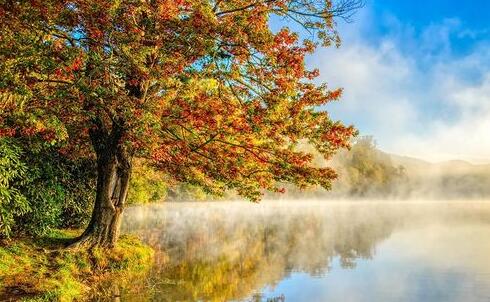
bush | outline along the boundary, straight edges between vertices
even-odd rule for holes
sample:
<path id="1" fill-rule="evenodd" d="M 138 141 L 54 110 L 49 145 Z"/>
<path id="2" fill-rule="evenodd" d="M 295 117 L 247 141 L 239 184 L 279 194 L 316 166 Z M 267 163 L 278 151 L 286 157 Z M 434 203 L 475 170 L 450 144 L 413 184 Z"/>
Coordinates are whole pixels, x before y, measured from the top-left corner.
<path id="1" fill-rule="evenodd" d="M 96 178 L 92 162 L 87 160 L 81 161 L 70 160 L 51 150 L 42 150 L 44 151 L 27 153 L 25 158 L 29 163 L 30 181 L 24 186 L 22 191 L 28 200 L 32 210 L 19 217 L 19 223 L 22 223 L 23 229 L 26 233 L 36 235 L 45 235 L 51 228 L 66 227 L 80 227 L 86 223 L 90 217 L 95 194 Z"/>
<path id="2" fill-rule="evenodd" d="M 12 234 L 12 229 L 15 223 L 15 218 L 26 213 L 31 210 L 29 203 L 26 197 L 21 191 L 21 187 L 28 182 L 27 168 L 26 164 L 21 161 L 21 148 L 15 144 L 13 140 L 4 138 L 0 138 L 0 237 L 8 237 Z"/>
<path id="3" fill-rule="evenodd" d="M 14 139 L 1 138 L 0 143 L 0 237 L 8 237 L 22 233 L 32 235 L 44 235 L 53 228 L 64 227 L 81 227 L 90 217 L 95 191 L 95 175 L 92 161 L 87 160 L 81 161 L 70 160 L 62 156 L 52 148 L 21 148 L 21 144 Z"/>

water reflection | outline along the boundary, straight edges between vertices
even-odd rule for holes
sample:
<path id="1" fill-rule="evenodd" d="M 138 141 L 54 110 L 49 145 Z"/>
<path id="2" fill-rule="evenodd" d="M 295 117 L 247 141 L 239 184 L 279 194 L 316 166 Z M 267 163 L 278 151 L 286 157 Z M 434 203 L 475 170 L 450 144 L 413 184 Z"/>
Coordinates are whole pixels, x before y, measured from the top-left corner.
<path id="1" fill-rule="evenodd" d="M 376 263 L 368 259 L 392 257 L 392 265 L 400 264 L 397 258 L 404 259 L 403 253 L 418 244 L 426 254 L 418 260 L 432 256 L 431 264 L 445 257 L 436 254 L 451 254 L 450 250 L 456 248 L 449 238 L 445 238 L 447 251 L 441 250 L 439 245 L 434 245 L 434 250 L 426 251 L 430 238 L 422 243 L 420 238 L 436 225 L 447 231 L 449 226 L 475 224 L 484 226 L 483 232 L 489 231 L 490 213 L 487 205 L 474 203 L 431 204 L 347 203 L 264 203 L 259 205 L 243 203 L 177 203 L 130 209 L 125 218 L 125 231 L 136 234 L 158 250 L 155 267 L 148 277 L 121 288 L 121 301 L 323 301 L 327 298 L 333 301 L 353 301 L 386 300 L 391 297 L 395 301 L 410 295 L 395 295 L 393 282 L 398 286 L 409 281 L 384 280 L 387 290 L 380 284 L 369 291 L 376 295 L 361 297 L 335 291 L 325 292 L 324 288 L 330 283 L 342 287 L 360 276 L 359 284 L 373 284 L 367 279 L 374 278 L 382 269 L 390 271 L 389 267 L 377 267 L 370 275 L 362 274 L 366 267 L 356 268 L 357 263 Z M 391 274 L 386 277 L 397 280 L 401 275 Z M 381 256 L 379 246 L 384 245 Z M 345 275 L 349 270 L 356 274 Z M 416 298 L 407 301 L 423 301 Z M 335 272 L 339 278 L 332 278 Z M 405 269 L 402 264 L 398 269 Z"/>

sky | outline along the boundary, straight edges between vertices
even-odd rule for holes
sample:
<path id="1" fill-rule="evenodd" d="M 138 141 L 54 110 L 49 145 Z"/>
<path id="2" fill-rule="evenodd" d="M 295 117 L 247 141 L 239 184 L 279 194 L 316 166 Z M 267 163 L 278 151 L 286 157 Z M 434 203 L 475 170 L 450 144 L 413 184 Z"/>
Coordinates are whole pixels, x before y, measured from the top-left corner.
<path id="1" fill-rule="evenodd" d="M 434 162 L 450 160 L 464 160 L 476 163 L 490 163 L 490 0 L 451 1 L 445 0 L 413 0 L 409 1 L 389 0 L 366 0 L 366 5 L 353 18 L 353 22 L 348 23 L 338 20 L 338 28 L 343 42 L 340 48 L 333 47 L 320 49 L 307 59 L 307 66 L 320 68 L 320 82 L 327 82 L 331 88 L 344 87 L 344 94 L 341 101 L 327 105 L 325 109 L 336 119 L 355 125 L 362 135 L 372 135 L 382 151 L 419 158 Z"/>

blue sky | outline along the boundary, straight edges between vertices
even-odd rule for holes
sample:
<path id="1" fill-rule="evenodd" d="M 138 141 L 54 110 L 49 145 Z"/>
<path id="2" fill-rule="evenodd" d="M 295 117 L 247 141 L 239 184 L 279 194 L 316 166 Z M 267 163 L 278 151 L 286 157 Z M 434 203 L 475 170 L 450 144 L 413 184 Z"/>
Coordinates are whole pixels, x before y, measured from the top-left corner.
<path id="1" fill-rule="evenodd" d="M 366 0 L 366 5 L 354 18 L 354 22 L 347 24 L 339 19 L 338 26 L 343 42 L 339 49 L 332 48 L 322 49 L 307 59 L 308 66 L 320 68 L 320 80 L 326 82 L 332 87 L 342 87 L 346 90 L 343 99 L 339 102 L 326 107 L 333 117 L 355 125 L 363 135 L 373 135 L 381 149 L 389 152 L 417 157 L 432 161 L 462 159 L 477 163 L 490 162 L 490 1 L 472 1 L 414 0 L 410 1 L 388 0 Z"/>

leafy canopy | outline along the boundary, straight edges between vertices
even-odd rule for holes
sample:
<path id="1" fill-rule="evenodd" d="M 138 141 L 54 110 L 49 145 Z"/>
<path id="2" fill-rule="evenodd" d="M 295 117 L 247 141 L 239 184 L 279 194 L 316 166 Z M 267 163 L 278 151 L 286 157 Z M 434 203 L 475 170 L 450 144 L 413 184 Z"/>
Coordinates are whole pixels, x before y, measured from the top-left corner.
<path id="1" fill-rule="evenodd" d="M 308 142 L 328 159 L 338 148 L 346 147 L 355 130 L 329 118 L 326 112 L 318 110 L 319 106 L 338 99 L 343 91 L 312 83 L 319 71 L 305 69 L 305 56 L 312 53 L 319 44 L 327 45 L 340 43 L 333 23 L 336 16 L 346 18 L 362 4 L 355 0 L 344 0 L 334 3 L 330 0 L 229 0 L 225 1 L 193 0 L 38 0 L 22 1 L 0 0 L 0 130 L 0 136 L 14 136 L 41 140 L 47 144 L 56 145 L 68 156 L 92 157 L 99 142 L 90 141 L 91 130 L 105 133 L 108 140 L 117 132 L 116 144 L 121 144 L 132 156 L 145 158 L 177 180 L 201 186 L 209 193 L 220 193 L 230 188 L 253 200 L 259 200 L 261 188 L 281 192 L 276 183 L 290 182 L 301 186 L 318 185 L 329 187 L 335 173 L 331 168 L 313 168 L 311 154 L 296 150 L 298 142 Z M 303 39 L 286 27 L 275 33 L 268 27 L 272 15 L 299 24 L 311 35 L 311 40 Z"/>

